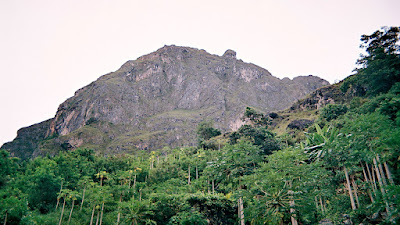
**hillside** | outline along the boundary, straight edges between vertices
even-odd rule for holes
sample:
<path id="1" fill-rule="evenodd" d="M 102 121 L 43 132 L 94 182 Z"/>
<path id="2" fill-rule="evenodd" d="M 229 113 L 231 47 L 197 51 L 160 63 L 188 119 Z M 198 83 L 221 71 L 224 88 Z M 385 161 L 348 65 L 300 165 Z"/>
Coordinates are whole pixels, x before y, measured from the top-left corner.
<path id="1" fill-rule="evenodd" d="M 291 80 L 287 78 L 281 80 L 273 76 L 265 69 L 237 59 L 235 51 L 227 50 L 223 56 L 212 55 L 203 50 L 187 47 L 165 46 L 157 51 L 127 62 L 116 71 L 102 76 L 97 80 L 79 90 L 70 98 L 60 105 L 54 118 L 36 125 L 21 129 L 13 142 L 4 144 L 2 148 L 21 158 L 28 158 L 48 154 L 53 155 L 62 150 L 68 150 L 80 147 L 90 147 L 103 154 L 115 154 L 132 152 L 143 149 L 150 150 L 164 147 L 193 146 L 196 142 L 195 129 L 201 121 L 212 120 L 217 128 L 225 132 L 236 130 L 243 124 L 241 118 L 246 107 L 252 107 L 263 113 L 284 109 L 314 90 L 329 83 L 315 76 L 307 76 L 297 77 Z"/>
<path id="2" fill-rule="evenodd" d="M 242 125 L 237 130 L 226 133 L 219 129 L 210 121 L 202 121 L 197 127 L 196 146 L 165 147 L 151 151 L 147 149 L 138 149 L 133 152 L 113 155 L 99 154 L 99 145 L 93 144 L 92 148 L 79 147 L 75 149 L 64 142 L 60 147 L 65 150 L 53 155 L 22 160 L 12 156 L 8 151 L 0 150 L 0 219 L 5 224 L 119 224 L 202 225 L 247 224 L 253 225 L 310 224 L 400 224 L 400 91 L 400 53 L 390 49 L 399 49 L 400 27 L 392 27 L 377 31 L 371 36 L 364 35 L 363 39 L 368 43 L 368 54 L 363 58 L 365 65 L 355 74 L 336 84 L 318 88 L 286 109 L 273 112 L 264 113 L 255 108 L 246 107 L 241 117 Z M 56 119 L 46 121 L 19 132 L 19 138 L 10 144 L 26 143 L 55 149 L 58 140 L 76 135 L 93 143 L 117 136 L 125 125 L 106 122 L 92 117 L 83 126 L 68 134 L 47 136 L 42 135 L 57 126 Z M 176 111 L 162 114 L 177 117 L 189 114 L 185 111 Z M 75 112 L 63 122 L 73 121 Z"/>

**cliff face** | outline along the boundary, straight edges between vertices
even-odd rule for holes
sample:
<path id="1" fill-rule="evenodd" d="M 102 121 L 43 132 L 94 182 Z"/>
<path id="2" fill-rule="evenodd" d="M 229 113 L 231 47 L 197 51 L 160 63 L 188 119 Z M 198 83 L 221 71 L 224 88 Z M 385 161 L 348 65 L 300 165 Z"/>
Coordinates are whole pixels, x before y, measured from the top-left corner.
<path id="1" fill-rule="evenodd" d="M 341 83 L 337 83 L 319 88 L 309 94 L 292 105 L 288 110 L 293 112 L 295 111 L 314 110 L 319 109 L 329 104 L 342 103 L 348 101 L 354 97 L 350 94 L 344 93 L 340 90 Z"/>
<path id="2" fill-rule="evenodd" d="M 212 55 L 202 50 L 187 47 L 165 46 L 155 52 L 125 63 L 119 70 L 101 77 L 96 81 L 77 91 L 75 95 L 60 105 L 55 117 L 41 126 L 47 127 L 44 133 L 42 127 L 40 134 L 29 142 L 36 143 L 23 152 L 19 151 L 16 141 L 21 135 L 12 142 L 3 146 L 15 155 L 23 158 L 56 152 L 62 149 L 70 149 L 82 146 L 91 147 L 108 154 L 134 151 L 138 149 L 152 149 L 167 146 L 193 145 L 196 141 L 195 130 L 198 123 L 204 120 L 213 120 L 216 127 L 225 131 L 236 130 L 241 124 L 240 118 L 247 105 L 263 112 L 284 109 L 317 88 L 329 84 L 325 80 L 312 76 L 298 77 L 292 80 L 286 78 L 282 80 L 272 76 L 268 71 L 255 65 L 237 60 L 235 51 L 229 50 L 222 56 Z"/>

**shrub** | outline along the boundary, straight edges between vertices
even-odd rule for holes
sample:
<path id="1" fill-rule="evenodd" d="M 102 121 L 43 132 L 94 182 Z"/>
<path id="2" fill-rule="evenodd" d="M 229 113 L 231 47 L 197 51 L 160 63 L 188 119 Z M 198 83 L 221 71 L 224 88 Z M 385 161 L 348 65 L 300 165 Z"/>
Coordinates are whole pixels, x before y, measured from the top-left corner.
<path id="1" fill-rule="evenodd" d="M 328 121 L 335 119 L 341 115 L 345 114 L 348 110 L 347 106 L 346 105 L 338 104 L 330 104 L 320 110 L 320 116 Z"/>

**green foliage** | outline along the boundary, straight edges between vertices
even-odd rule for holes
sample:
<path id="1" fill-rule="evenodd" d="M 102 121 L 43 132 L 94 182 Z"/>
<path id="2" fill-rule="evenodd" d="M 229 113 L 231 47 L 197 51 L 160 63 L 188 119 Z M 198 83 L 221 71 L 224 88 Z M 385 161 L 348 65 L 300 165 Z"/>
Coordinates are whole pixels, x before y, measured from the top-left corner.
<path id="1" fill-rule="evenodd" d="M 400 82 L 400 70 L 399 43 L 400 27 L 384 27 L 381 29 L 376 31 L 370 35 L 362 35 L 361 39 L 362 43 L 361 47 L 365 49 L 367 54 L 362 56 L 357 63 L 361 67 L 357 69 L 356 68 L 357 74 L 343 83 L 342 87 L 342 91 L 348 91 L 352 86 L 356 90 L 361 88 L 365 90 L 367 95 L 372 96 L 382 93 L 387 93 L 396 82 Z"/>
<path id="2" fill-rule="evenodd" d="M 352 99 L 351 100 L 349 104 L 349 109 L 353 111 L 357 110 L 360 107 L 366 102 L 368 101 L 367 99 L 360 97 L 355 97 Z"/>
<path id="3" fill-rule="evenodd" d="M 123 204 L 123 208 L 122 212 L 124 219 L 124 221 L 128 224 L 144 224 L 148 225 L 152 224 L 156 224 L 156 222 L 155 221 L 151 219 L 153 212 L 149 207 L 149 203 L 142 201 L 132 200 L 128 202 Z"/>
<path id="4" fill-rule="evenodd" d="M 386 99 L 380 103 L 380 108 L 379 106 L 378 110 L 381 114 L 386 115 L 391 119 L 394 120 L 399 117 L 398 111 L 399 113 L 400 109 L 400 97 L 398 96 L 394 96 L 393 98 L 387 99 Z"/>
<path id="5" fill-rule="evenodd" d="M 154 213 L 154 220 L 159 224 L 167 224 L 167 220 L 171 224 L 179 224 L 180 217 L 175 217 L 178 213 L 183 211 L 188 210 L 189 205 L 185 201 L 185 195 L 180 195 L 160 192 L 160 194 L 155 194 L 151 195 L 150 200 L 152 204 L 152 209 Z"/>
<path id="6" fill-rule="evenodd" d="M 207 162 L 207 166 L 204 170 L 204 175 L 210 179 L 214 180 L 218 191 L 225 193 L 235 190 L 241 186 L 240 181 L 243 176 L 252 174 L 257 167 L 259 163 L 263 161 L 263 153 L 261 149 L 257 146 L 252 145 L 249 141 L 241 141 L 236 144 L 232 145 L 228 145 L 223 148 L 221 152 L 216 156 L 214 160 Z"/>
<path id="7" fill-rule="evenodd" d="M 322 128 L 317 124 L 315 124 L 316 132 L 312 133 L 307 133 L 306 135 L 307 139 L 305 140 L 304 144 L 301 145 L 302 150 L 308 154 L 309 154 L 309 159 L 312 160 L 318 160 L 322 158 L 327 154 L 327 149 L 328 151 L 331 147 L 331 146 L 335 144 L 341 134 L 339 134 L 339 130 L 336 128 L 332 126 L 328 125 L 326 125 Z"/>
<path id="8" fill-rule="evenodd" d="M 365 84 L 364 85 L 360 74 L 353 74 L 355 75 L 351 75 L 344 80 L 340 86 L 340 89 L 342 93 L 344 93 L 349 96 L 356 97 L 364 96 L 366 95 L 366 91 Z"/>
<path id="9" fill-rule="evenodd" d="M 203 142 L 208 140 L 213 137 L 217 136 L 221 134 L 221 131 L 215 128 L 213 128 L 213 124 L 212 121 L 204 121 L 200 123 L 197 128 L 198 142 L 200 147 L 206 147 Z"/>
<path id="10" fill-rule="evenodd" d="M 357 108 L 355 108 L 351 111 L 364 114 L 368 113 L 372 113 L 376 111 L 381 113 L 382 114 L 387 116 L 392 120 L 396 121 L 399 117 L 400 103 L 400 99 L 399 95 L 390 92 L 386 94 L 382 94 L 370 99 L 366 99 L 364 104 Z"/>
<path id="11" fill-rule="evenodd" d="M 250 205 L 247 212 L 249 216 L 249 220 L 254 224 L 286 224 L 290 223 L 290 205 L 292 200 L 294 200 L 296 211 L 304 216 L 302 220 L 306 223 L 316 223 L 313 213 L 315 210 L 314 198 L 316 194 L 321 193 L 317 188 L 327 188 L 326 182 L 329 181 L 328 176 L 328 172 L 323 168 L 321 163 L 317 162 L 310 164 L 306 162 L 308 157 L 300 148 L 290 148 L 275 152 L 267 157 L 268 163 L 264 163 L 253 175 L 245 177 L 249 184 L 251 196 L 256 196 L 250 200 L 249 198 Z M 312 216 L 305 216 L 310 214 Z"/>
<path id="12" fill-rule="evenodd" d="M 188 196 L 187 200 L 186 200 L 191 207 L 198 210 L 205 217 L 202 217 L 208 219 L 210 224 L 235 224 L 235 217 L 237 212 L 236 209 L 236 204 L 232 200 L 225 197 L 221 195 L 213 195 L 195 194 Z M 198 224 L 204 224 L 202 222 Z"/>
<path id="13" fill-rule="evenodd" d="M 349 110 L 343 105 L 331 105 L 320 111 L 325 125 L 316 124 L 304 134 L 304 141 L 293 140 L 292 144 L 282 148 L 277 138 L 263 125 L 253 122 L 230 134 L 215 136 L 220 133 L 209 123 L 200 127 L 204 143 L 211 143 L 209 148 L 184 147 L 172 149 L 166 148 L 150 152 L 137 150 L 134 155 L 106 156 L 96 155 L 93 150 L 83 149 L 62 152 L 53 157 L 37 158 L 30 161 L 20 161 L 9 156 L 7 152 L 0 152 L 1 183 L 0 188 L 0 219 L 4 221 L 7 216 L 7 224 L 57 224 L 64 208 L 63 223 L 78 224 L 100 223 L 107 224 L 142 224 L 234 224 L 239 222 L 237 214 L 238 199 L 244 202 L 245 224 L 290 224 L 292 216 L 301 224 L 318 224 L 324 219 L 340 224 L 347 220 L 357 223 L 381 223 L 392 224 L 399 221 L 398 202 L 400 175 L 399 159 L 400 137 L 400 128 L 396 122 L 399 118 L 398 85 L 394 85 L 390 92 L 373 97 L 353 99 Z M 386 184 L 381 185 L 384 191 L 379 190 L 380 184 L 376 183 L 377 189 L 372 189 L 371 182 L 365 179 L 364 174 L 367 163 L 372 174 L 378 166 L 371 168 L 378 155 L 382 167 L 387 166 L 391 173 L 391 181 L 385 173 Z M 352 209 L 344 170 L 346 166 L 354 193 L 357 193 L 358 205 L 356 209 Z M 256 118 L 257 113 L 249 109 L 247 116 Z"/>
<path id="14" fill-rule="evenodd" d="M 341 115 L 345 114 L 348 110 L 347 106 L 346 105 L 336 104 L 329 104 L 320 110 L 320 116 L 324 119 L 329 122 L 330 121 L 337 118 Z"/>
<path id="15" fill-rule="evenodd" d="M 16 158 L 12 158 L 10 157 L 8 152 L 4 150 L 0 150 L 0 188 L 7 183 L 7 182 L 10 178 L 10 175 L 14 174 L 16 171 L 18 167 L 17 162 L 16 164 L 17 159 Z"/>
<path id="16" fill-rule="evenodd" d="M 261 113 L 258 113 L 255 109 L 248 107 L 246 107 L 244 114 L 244 118 L 242 119 L 249 119 L 254 125 L 261 126 L 267 126 L 269 123 L 270 122 L 268 117 L 265 115 Z"/>
<path id="17" fill-rule="evenodd" d="M 237 143 L 238 141 L 242 139 L 250 141 L 253 144 L 258 146 L 263 150 L 264 154 L 271 154 L 272 152 L 280 149 L 280 143 L 276 140 L 275 135 L 271 132 L 265 127 L 254 126 L 248 125 L 243 125 L 236 131 L 231 133 L 229 137 L 230 138 L 230 142 L 233 144 Z"/>
<path id="18" fill-rule="evenodd" d="M 42 213 L 46 213 L 56 206 L 57 193 L 60 190 L 61 178 L 56 176 L 54 172 L 56 171 L 57 165 L 53 160 L 46 158 L 37 158 L 31 163 L 33 164 L 28 165 L 26 178 L 29 182 L 27 184 L 27 189 L 29 206 L 30 208 L 39 210 Z"/>
<path id="19" fill-rule="evenodd" d="M 193 211 L 184 211 L 177 214 L 171 218 L 168 224 L 169 225 L 207 225 L 208 223 L 206 219 L 202 214 L 195 210 L 191 210 Z"/>
<path id="20" fill-rule="evenodd" d="M 19 190 L 5 189 L 0 189 L 0 215 L 1 221 L 5 221 L 5 217 L 7 216 L 7 224 L 20 224 L 20 222 L 22 218 L 28 211 L 27 202 L 25 197 L 20 195 L 21 194 Z"/>

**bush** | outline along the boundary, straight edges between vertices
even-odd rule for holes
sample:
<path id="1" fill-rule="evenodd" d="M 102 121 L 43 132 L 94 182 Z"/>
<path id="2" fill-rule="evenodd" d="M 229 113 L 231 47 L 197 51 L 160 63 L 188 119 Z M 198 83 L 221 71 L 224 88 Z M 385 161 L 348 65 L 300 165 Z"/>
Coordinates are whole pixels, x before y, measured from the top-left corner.
<path id="1" fill-rule="evenodd" d="M 195 210 L 190 210 L 192 211 L 184 211 L 179 213 L 175 216 L 172 217 L 169 222 L 168 225 L 193 225 L 207 225 L 208 223 L 206 219 L 202 214 Z"/>
<path id="2" fill-rule="evenodd" d="M 280 145 L 274 134 L 271 132 L 265 127 L 254 127 L 250 125 L 242 125 L 237 131 L 233 132 L 229 135 L 230 143 L 232 144 L 236 144 L 240 139 L 248 140 L 253 144 L 258 146 L 263 150 L 264 154 L 271 154 L 272 152 L 280 149 Z"/>
<path id="3" fill-rule="evenodd" d="M 338 104 L 330 104 L 320 110 L 320 116 L 328 121 L 335 119 L 341 115 L 345 114 L 348 110 L 347 106 L 346 105 Z"/>
<path id="4" fill-rule="evenodd" d="M 213 137 L 217 136 L 221 134 L 221 131 L 215 128 L 213 128 L 213 123 L 210 121 L 204 121 L 199 124 L 197 130 L 198 139 L 199 147 L 207 148 L 204 143 L 206 141 Z"/>

